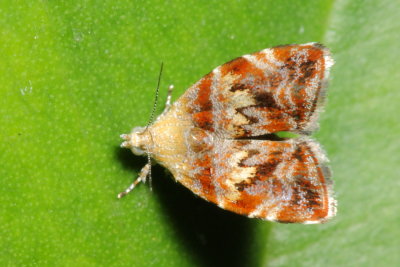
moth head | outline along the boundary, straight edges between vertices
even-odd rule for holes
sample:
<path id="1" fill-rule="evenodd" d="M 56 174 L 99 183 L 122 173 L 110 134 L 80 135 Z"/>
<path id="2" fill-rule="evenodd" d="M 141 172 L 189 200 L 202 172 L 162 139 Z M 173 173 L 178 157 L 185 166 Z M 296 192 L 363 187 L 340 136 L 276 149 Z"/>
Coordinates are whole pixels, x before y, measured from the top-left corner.
<path id="1" fill-rule="evenodd" d="M 147 127 L 135 127 L 130 134 L 122 134 L 121 137 L 124 141 L 121 145 L 121 147 L 128 148 L 136 155 L 144 155 L 149 153 L 149 147 L 152 143 L 152 139 L 151 134 Z"/>

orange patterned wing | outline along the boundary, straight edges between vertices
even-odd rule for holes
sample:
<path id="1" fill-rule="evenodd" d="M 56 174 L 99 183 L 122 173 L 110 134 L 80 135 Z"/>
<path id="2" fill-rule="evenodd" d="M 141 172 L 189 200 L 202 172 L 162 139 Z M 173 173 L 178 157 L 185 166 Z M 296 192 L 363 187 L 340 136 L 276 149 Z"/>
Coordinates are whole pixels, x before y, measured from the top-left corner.
<path id="1" fill-rule="evenodd" d="M 336 203 L 332 195 L 332 186 L 329 169 L 325 165 L 327 159 L 317 143 L 306 137 L 284 140 L 273 139 L 269 134 L 281 131 L 290 131 L 302 134 L 308 134 L 316 128 L 318 112 L 324 97 L 324 89 L 333 61 L 328 50 L 318 43 L 280 46 L 240 57 L 216 68 L 191 87 L 177 103 L 189 117 L 192 127 L 185 136 L 187 151 L 185 157 L 185 164 L 190 170 L 184 173 L 177 170 L 172 172 L 179 181 L 195 193 L 225 209 L 241 214 L 273 221 L 300 223 L 321 223 L 336 214 Z"/>
<path id="2" fill-rule="evenodd" d="M 283 131 L 290 131 L 300 133 L 309 133 L 317 128 L 317 122 L 318 110 L 324 97 L 324 89 L 333 61 L 327 48 L 317 43 L 311 43 L 300 45 L 289 45 L 266 49 L 256 53 L 240 57 L 218 67 L 201 79 L 188 90 L 183 97 L 188 104 L 187 112 L 191 113 L 194 124 L 198 127 L 215 133 L 221 136 L 232 138 L 258 136 Z"/>
<path id="3" fill-rule="evenodd" d="M 187 157 L 191 170 L 189 174 L 190 178 L 178 179 L 186 186 L 203 198 L 216 204 L 222 208 L 241 214 L 266 220 L 290 223 L 322 223 L 336 214 L 336 203 L 332 196 L 332 192 L 329 169 L 325 165 L 327 159 L 317 143 L 305 137 L 295 139 L 279 141 L 259 140 L 221 140 L 202 146 L 202 151 L 198 145 L 199 138 L 193 139 L 191 147 L 196 149 L 188 152 Z"/>

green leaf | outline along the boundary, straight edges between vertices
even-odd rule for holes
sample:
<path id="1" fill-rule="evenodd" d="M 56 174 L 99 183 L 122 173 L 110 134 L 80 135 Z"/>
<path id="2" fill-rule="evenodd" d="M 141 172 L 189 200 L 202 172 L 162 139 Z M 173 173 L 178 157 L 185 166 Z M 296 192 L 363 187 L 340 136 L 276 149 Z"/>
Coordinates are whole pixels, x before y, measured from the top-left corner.
<path id="1" fill-rule="evenodd" d="M 2 167 L 0 171 L 0 266 L 7 266 L 252 266 L 392 266 L 399 265 L 398 246 L 400 212 L 398 200 L 399 153 L 400 149 L 398 112 L 400 100 L 399 5 L 396 1 L 353 1 L 349 0 L 327 1 L 155 1 L 5 1 L 0 2 L 0 154 Z M 158 112 L 162 110 L 168 84 L 173 83 L 176 89 L 173 98 L 177 99 L 188 87 L 215 67 L 235 57 L 276 45 L 319 41 L 331 48 L 336 63 L 333 68 L 326 111 L 321 117 L 321 129 L 315 136 L 324 146 L 331 160 L 339 206 L 337 217 L 325 225 L 282 225 L 250 219 L 224 211 L 198 198 L 177 183 L 159 166 L 153 167 L 152 192 L 148 185 L 141 185 L 125 198 L 117 201 L 116 195 L 130 184 L 146 161 L 119 147 L 119 134 L 129 132 L 132 127 L 145 125 L 150 115 L 160 63 L 164 65 Z"/>

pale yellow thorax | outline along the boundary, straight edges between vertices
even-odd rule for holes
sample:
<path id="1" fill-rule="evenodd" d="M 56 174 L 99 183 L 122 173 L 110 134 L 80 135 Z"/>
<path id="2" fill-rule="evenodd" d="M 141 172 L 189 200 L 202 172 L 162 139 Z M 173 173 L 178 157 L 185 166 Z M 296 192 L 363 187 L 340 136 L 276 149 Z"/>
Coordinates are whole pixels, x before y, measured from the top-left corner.
<path id="1" fill-rule="evenodd" d="M 137 148 L 149 153 L 153 159 L 171 171 L 176 179 L 178 175 L 174 171 L 178 169 L 181 175 L 187 173 L 188 164 L 186 163 L 187 159 L 186 157 L 188 149 L 186 143 L 188 132 L 193 126 L 188 113 L 181 110 L 181 105 L 174 104 L 169 111 L 160 115 L 153 124 L 148 127 L 148 129 L 141 133 L 133 131 L 130 135 L 131 147 L 133 151 Z"/>

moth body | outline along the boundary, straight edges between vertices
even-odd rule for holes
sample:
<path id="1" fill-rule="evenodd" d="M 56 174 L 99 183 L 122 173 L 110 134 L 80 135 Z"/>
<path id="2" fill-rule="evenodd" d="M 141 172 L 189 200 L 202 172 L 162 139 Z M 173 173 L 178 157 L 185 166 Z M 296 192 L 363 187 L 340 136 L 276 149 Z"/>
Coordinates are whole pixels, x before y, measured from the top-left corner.
<path id="1" fill-rule="evenodd" d="M 130 134 L 120 135 L 125 140 L 121 146 L 130 148 L 135 155 L 147 154 L 170 171 L 175 179 L 197 195 L 223 208 L 246 216 L 287 223 L 320 223 L 326 221 L 335 215 L 336 209 L 327 157 L 319 144 L 308 136 L 313 131 L 318 128 L 317 120 L 324 101 L 326 84 L 333 61 L 327 48 L 317 43 L 280 46 L 240 57 L 216 68 L 193 85 L 171 107 L 169 94 L 165 111 L 149 127 L 136 127 Z M 145 180 L 151 170 L 149 162 L 142 170 L 138 178 L 120 197 L 131 191 L 137 183 Z M 282 131 L 297 133 L 299 137 L 290 139 L 276 138 L 273 134 Z"/>

